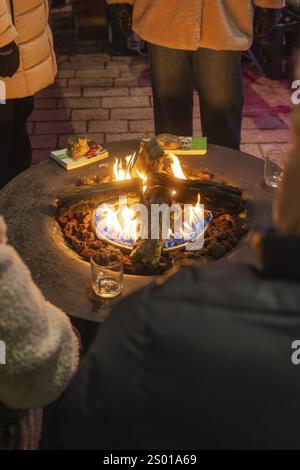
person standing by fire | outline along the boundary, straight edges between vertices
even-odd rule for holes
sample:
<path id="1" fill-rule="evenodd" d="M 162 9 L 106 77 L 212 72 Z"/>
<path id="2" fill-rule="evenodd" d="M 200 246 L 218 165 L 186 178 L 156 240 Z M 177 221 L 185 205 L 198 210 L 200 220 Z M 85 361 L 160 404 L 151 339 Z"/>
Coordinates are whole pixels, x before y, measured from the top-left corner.
<path id="1" fill-rule="evenodd" d="M 149 45 L 154 103 L 155 130 L 156 134 L 169 133 L 180 135 L 191 135 L 193 130 L 193 87 L 196 87 L 200 100 L 202 129 L 209 142 L 234 148 L 240 148 L 243 101 L 243 91 L 241 67 L 241 51 L 248 50 L 251 45 L 254 34 L 259 35 L 267 34 L 275 27 L 281 16 L 280 10 L 285 4 L 285 0 L 174 0 L 167 2 L 163 0 L 126 0 L 107 0 L 107 4 L 118 4 L 127 3 L 133 5 L 133 28 Z"/>
<path id="2" fill-rule="evenodd" d="M 52 36 L 48 23 L 49 8 L 48 0 L 0 0 L 0 78 L 5 96 L 1 96 L 2 104 L 0 104 L 0 132 L 1 146 L 0 169 L 0 189 L 18 174 L 31 166 L 31 145 L 27 130 L 27 120 L 33 110 L 33 97 L 36 93 L 54 82 L 56 71 L 56 63 L 52 41 Z M 2 102 L 5 97 L 6 103 Z"/>
<path id="3" fill-rule="evenodd" d="M 41 292 L 35 284 L 27 267 L 23 262 L 14 248 L 7 243 L 7 233 L 5 221 L 0 214 L 0 340 L 5 346 L 5 357 L 0 358 L 0 450 L 35 450 L 38 445 L 42 430 L 43 412 L 42 408 L 52 403 L 63 393 L 76 371 L 79 361 L 79 334 L 73 329 L 70 321 L 63 311 L 46 301 Z"/>

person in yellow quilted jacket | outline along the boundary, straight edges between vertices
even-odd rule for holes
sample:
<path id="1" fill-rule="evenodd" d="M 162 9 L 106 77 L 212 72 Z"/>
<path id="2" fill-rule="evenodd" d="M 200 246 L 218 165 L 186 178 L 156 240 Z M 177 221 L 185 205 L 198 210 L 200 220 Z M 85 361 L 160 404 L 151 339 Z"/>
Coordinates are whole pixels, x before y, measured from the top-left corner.
<path id="1" fill-rule="evenodd" d="M 57 70 L 51 31 L 48 24 L 49 8 L 48 0 L 0 0 L 0 144 L 1 148 L 0 165 L 0 189 L 21 172 L 31 166 L 31 147 L 28 135 L 26 122 L 33 109 L 33 97 L 36 93 L 54 82 Z"/>
<path id="2" fill-rule="evenodd" d="M 154 105 L 155 128 L 156 134 L 169 133 L 180 135 L 191 135 L 193 131 L 193 87 L 197 90 L 200 100 L 201 118 L 203 134 L 207 136 L 210 143 L 236 148 L 240 147 L 243 100 L 243 91 L 241 67 L 241 51 L 247 51 L 252 43 L 254 33 L 258 36 L 270 32 L 280 19 L 280 10 L 285 4 L 285 0 L 124 0 L 107 0 L 108 5 L 127 3 L 133 6 L 133 30 L 149 43 Z"/>

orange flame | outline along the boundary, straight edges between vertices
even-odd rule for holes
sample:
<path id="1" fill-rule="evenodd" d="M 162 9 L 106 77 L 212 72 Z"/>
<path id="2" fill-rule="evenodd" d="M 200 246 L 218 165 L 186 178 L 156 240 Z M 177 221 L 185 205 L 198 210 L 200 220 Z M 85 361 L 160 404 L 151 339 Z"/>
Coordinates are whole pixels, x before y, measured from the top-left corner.
<path id="1" fill-rule="evenodd" d="M 130 161 L 131 157 L 132 156 L 128 156 L 122 159 L 115 159 L 114 170 L 113 168 L 114 173 L 115 181 L 129 180 L 132 178 L 130 173 L 128 170 L 128 165 Z"/>
<path id="2" fill-rule="evenodd" d="M 171 153 L 170 155 L 169 153 L 169 158 L 170 158 L 172 162 L 171 165 L 172 170 L 175 177 L 181 179 L 187 179 L 187 178 L 184 173 L 179 160 L 178 157 Z"/>
<path id="3" fill-rule="evenodd" d="M 97 209 L 97 222 L 96 224 L 98 236 L 104 235 L 114 243 L 124 245 L 130 248 L 139 237 L 140 219 L 137 213 L 129 207 L 122 206 L 118 208 L 105 205 Z M 184 218 L 182 225 L 178 223 L 178 229 L 174 228 L 174 232 L 170 227 L 169 234 L 170 239 L 180 239 L 189 240 L 197 236 L 197 229 L 200 225 L 203 218 L 203 210 L 200 204 L 200 194 L 198 194 L 197 203 L 193 206 L 189 206 L 184 214 Z M 147 187 L 147 175 L 142 172 L 133 166 L 134 158 L 133 154 L 128 156 L 115 160 L 113 171 L 115 181 L 129 180 L 134 177 L 140 178 L 143 182 L 143 190 L 145 191 Z M 170 153 L 167 157 L 170 161 L 171 168 L 174 176 L 180 179 L 187 179 L 179 160 L 177 156 Z M 172 195 L 176 196 L 176 191 L 172 189 Z"/>

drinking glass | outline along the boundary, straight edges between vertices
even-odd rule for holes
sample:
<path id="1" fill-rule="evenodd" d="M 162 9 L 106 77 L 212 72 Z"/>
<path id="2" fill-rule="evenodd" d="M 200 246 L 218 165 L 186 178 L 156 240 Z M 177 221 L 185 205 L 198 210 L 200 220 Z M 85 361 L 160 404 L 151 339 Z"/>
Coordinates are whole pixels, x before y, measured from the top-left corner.
<path id="1" fill-rule="evenodd" d="M 106 298 L 114 298 L 121 294 L 123 287 L 123 264 L 121 256 L 121 251 L 119 255 L 114 252 L 112 254 L 104 257 L 100 254 L 96 254 L 91 257 L 91 265 L 92 283 L 94 291 L 99 297 Z"/>
<path id="2" fill-rule="evenodd" d="M 286 157 L 285 153 L 280 149 L 274 149 L 269 151 L 266 157 L 265 164 L 265 174 L 264 176 L 266 185 L 277 188 L 282 179 Z"/>

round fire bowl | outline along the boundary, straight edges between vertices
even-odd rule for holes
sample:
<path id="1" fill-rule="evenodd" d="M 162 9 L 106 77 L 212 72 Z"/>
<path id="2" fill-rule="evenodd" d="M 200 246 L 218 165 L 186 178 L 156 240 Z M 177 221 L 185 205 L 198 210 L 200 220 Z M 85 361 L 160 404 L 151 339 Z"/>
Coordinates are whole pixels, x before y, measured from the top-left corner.
<path id="1" fill-rule="evenodd" d="M 74 186 L 79 178 L 90 175 L 104 175 L 109 170 L 101 166 L 102 162 L 68 172 L 52 161 L 47 161 L 34 166 L 16 178 L 0 192 L 0 213 L 5 217 L 9 230 L 9 242 L 14 246 L 30 269 L 34 279 L 47 299 L 61 308 L 69 315 L 88 320 L 101 322 L 107 315 L 111 307 L 117 299 L 113 301 L 101 300 L 94 295 L 91 288 L 90 269 L 89 264 L 81 259 L 75 252 L 66 245 L 59 227 L 55 219 L 57 196 L 65 190 Z M 263 161 L 249 155 L 226 148 L 210 145 L 207 155 L 203 157 L 181 157 L 182 161 L 200 170 L 207 170 L 221 177 L 228 183 L 241 188 L 248 207 L 250 202 L 263 201 L 261 217 L 266 221 L 271 220 L 271 204 L 273 191 L 263 186 Z M 253 262 L 254 256 L 247 236 L 227 258 L 229 260 Z M 153 281 L 153 277 L 145 276 L 125 276 L 123 297 Z M 123 157 L 134 152 L 139 142 L 131 141 L 112 144 L 107 146 L 112 157 Z M 110 158 L 110 164 L 113 165 L 114 158 Z"/>

